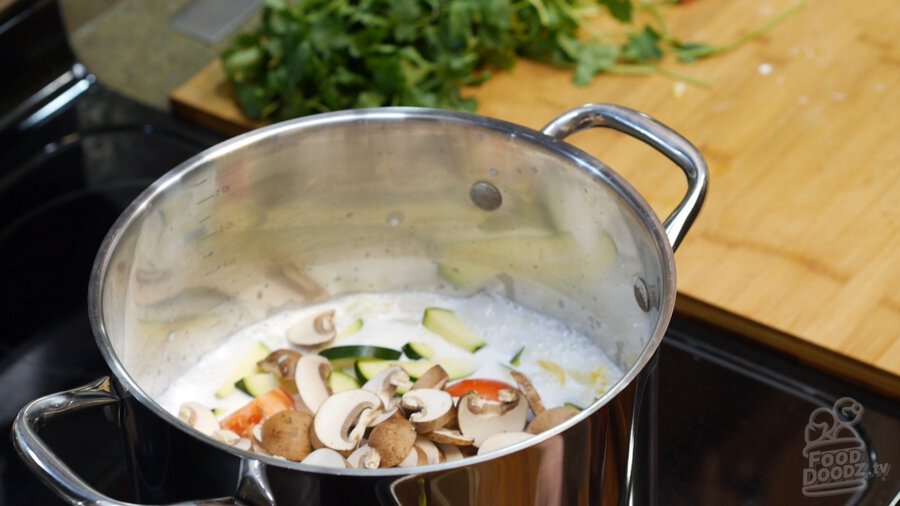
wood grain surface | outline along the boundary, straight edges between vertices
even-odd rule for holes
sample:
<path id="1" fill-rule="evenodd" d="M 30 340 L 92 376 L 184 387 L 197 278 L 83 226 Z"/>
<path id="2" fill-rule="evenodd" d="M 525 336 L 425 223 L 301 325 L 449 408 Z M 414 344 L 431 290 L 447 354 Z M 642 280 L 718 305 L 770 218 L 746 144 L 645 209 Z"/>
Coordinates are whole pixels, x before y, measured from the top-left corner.
<path id="1" fill-rule="evenodd" d="M 723 322 L 742 321 L 741 330 L 829 371 L 848 376 L 900 397 L 900 141 L 896 140 L 900 127 L 900 10 L 894 0 L 808 0 L 802 9 L 772 32 L 732 52 L 686 66 L 665 60 L 663 66 L 708 83 L 708 88 L 661 76 L 601 76 L 587 87 L 575 87 L 568 72 L 525 61 L 471 92 L 480 101 L 479 113 L 539 128 L 567 109 L 589 102 L 617 103 L 645 112 L 683 134 L 702 150 L 712 172 L 707 200 L 699 219 L 676 254 L 681 310 Z M 646 146 L 610 132 L 590 131 L 571 137 L 572 143 L 590 152 L 625 176 L 663 217 L 674 208 L 686 186 L 678 170 Z M 793 0 L 701 0 L 665 12 L 672 32 L 683 39 L 726 44 L 794 5 Z M 235 107 L 217 61 L 172 93 L 175 112 L 230 135 L 255 127 Z"/>

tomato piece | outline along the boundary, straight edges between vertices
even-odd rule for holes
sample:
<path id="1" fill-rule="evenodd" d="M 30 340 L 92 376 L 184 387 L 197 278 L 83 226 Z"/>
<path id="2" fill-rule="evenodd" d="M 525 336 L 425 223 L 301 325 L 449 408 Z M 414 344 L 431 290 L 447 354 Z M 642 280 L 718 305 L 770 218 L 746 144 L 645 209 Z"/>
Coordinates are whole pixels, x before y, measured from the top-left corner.
<path id="1" fill-rule="evenodd" d="M 281 411 L 294 409 L 294 402 L 290 395 L 284 390 L 279 388 L 270 391 L 254 399 L 247 404 L 243 406 L 220 422 L 221 427 L 232 431 L 243 437 L 250 436 L 253 426 Z"/>
<path id="2" fill-rule="evenodd" d="M 499 391 L 506 389 L 516 390 L 516 387 L 501 381 L 489 379 L 472 378 L 474 379 L 466 379 L 445 387 L 444 390 L 456 397 L 461 397 L 470 391 L 474 391 L 484 398 L 490 400 L 499 401 Z"/>

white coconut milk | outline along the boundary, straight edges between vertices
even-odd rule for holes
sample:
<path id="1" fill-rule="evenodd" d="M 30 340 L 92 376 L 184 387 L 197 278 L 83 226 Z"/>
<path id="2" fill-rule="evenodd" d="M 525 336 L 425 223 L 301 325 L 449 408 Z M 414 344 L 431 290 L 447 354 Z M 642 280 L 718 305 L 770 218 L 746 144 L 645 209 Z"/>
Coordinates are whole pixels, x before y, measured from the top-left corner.
<path id="1" fill-rule="evenodd" d="M 406 343 L 417 341 L 429 344 L 435 352 L 435 359 L 447 357 L 466 357 L 476 362 L 477 370 L 468 378 L 489 378 L 515 384 L 508 373 L 512 357 L 523 348 L 517 369 L 529 377 L 548 408 L 568 403 L 584 407 L 603 393 L 623 375 L 592 340 L 559 321 L 526 309 L 499 295 L 482 293 L 469 297 L 454 297 L 427 293 L 348 294 L 324 303 L 278 314 L 236 333 L 223 345 L 207 355 L 173 382 L 159 399 L 160 404 L 174 414 L 182 403 L 190 401 L 200 402 L 225 415 L 252 399 L 239 391 L 222 400 L 213 395 L 234 368 L 235 361 L 261 342 L 271 350 L 295 347 L 287 342 L 286 331 L 293 323 L 310 314 L 319 314 L 328 309 L 335 310 L 335 323 L 339 336 L 328 346 L 373 345 L 400 350 Z M 423 311 L 429 307 L 440 307 L 454 311 L 487 344 L 474 354 L 455 346 L 422 326 Z M 341 331 L 354 324 L 359 318 L 364 322 L 361 331 L 340 338 Z"/>

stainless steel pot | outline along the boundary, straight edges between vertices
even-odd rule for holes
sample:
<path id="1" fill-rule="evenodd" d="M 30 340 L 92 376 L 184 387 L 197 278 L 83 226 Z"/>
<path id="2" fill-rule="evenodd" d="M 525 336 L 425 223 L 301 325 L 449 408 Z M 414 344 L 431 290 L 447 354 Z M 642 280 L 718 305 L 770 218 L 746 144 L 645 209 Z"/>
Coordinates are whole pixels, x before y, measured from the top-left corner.
<path id="1" fill-rule="evenodd" d="M 676 133 L 641 113 L 610 105 L 589 105 L 564 113 L 539 132 L 490 118 L 434 110 L 391 108 L 330 113 L 277 124 L 231 139 L 189 160 L 162 177 L 130 205 L 110 231 L 98 255 L 90 288 L 90 312 L 97 341 L 115 378 L 36 400 L 23 408 L 14 425 L 14 442 L 31 469 L 66 499 L 77 504 L 121 504 L 97 492 L 72 473 L 38 437 L 37 428 L 54 417 L 81 409 L 114 403 L 140 406 L 154 422 L 180 432 L 192 444 L 189 469 L 230 468 L 235 497 L 207 503 L 296 504 L 611 504 L 626 500 L 633 486 L 629 473 L 636 441 L 632 426 L 635 391 L 665 332 L 675 302 L 674 252 L 702 205 L 708 172 L 697 150 Z M 595 339 L 626 375 L 594 403 L 566 424 L 495 454 L 413 469 L 335 470 L 268 458 L 197 437 L 154 401 L 174 378 L 234 332 L 276 311 L 348 292 L 416 290 L 458 294 L 497 289 L 518 303 L 564 321 Z M 609 127 L 646 142 L 678 165 L 687 176 L 689 190 L 677 209 L 661 224 L 643 199 L 617 173 L 562 139 L 589 127 Z M 135 447 L 155 448 L 152 439 Z"/>

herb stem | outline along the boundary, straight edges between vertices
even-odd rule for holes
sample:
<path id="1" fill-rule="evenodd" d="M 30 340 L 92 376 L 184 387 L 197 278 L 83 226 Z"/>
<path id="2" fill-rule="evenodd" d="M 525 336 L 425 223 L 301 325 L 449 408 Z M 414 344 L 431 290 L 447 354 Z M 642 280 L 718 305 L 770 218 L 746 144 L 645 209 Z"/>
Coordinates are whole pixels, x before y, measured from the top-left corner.
<path id="1" fill-rule="evenodd" d="M 611 74 L 624 75 L 646 75 L 655 74 L 675 79 L 696 86 L 704 88 L 711 88 L 711 83 L 661 66 L 646 64 L 616 64 L 606 70 Z"/>
<path id="2" fill-rule="evenodd" d="M 771 19 L 762 25 L 729 43 L 721 45 L 704 45 L 696 48 L 684 49 L 679 52 L 679 57 L 683 59 L 694 59 L 723 54 L 735 50 L 749 42 L 759 38 L 778 26 L 799 12 L 805 5 L 805 0 L 801 0 L 793 5 L 777 16 Z"/>

